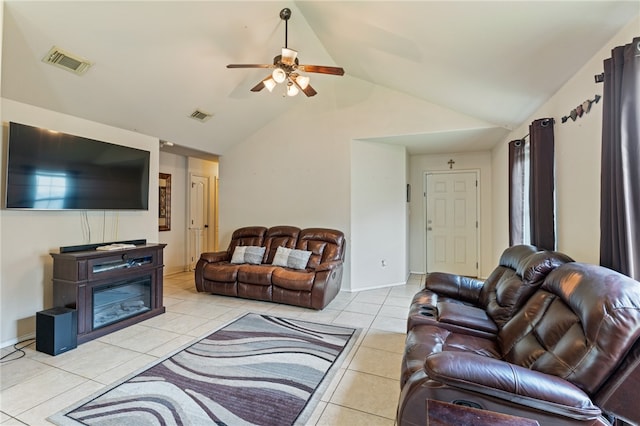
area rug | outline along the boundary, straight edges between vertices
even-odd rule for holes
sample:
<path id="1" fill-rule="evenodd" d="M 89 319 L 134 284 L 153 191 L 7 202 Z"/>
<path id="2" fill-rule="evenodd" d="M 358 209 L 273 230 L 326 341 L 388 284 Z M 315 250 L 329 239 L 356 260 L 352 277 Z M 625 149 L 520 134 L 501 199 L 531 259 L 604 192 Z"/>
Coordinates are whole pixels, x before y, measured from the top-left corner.
<path id="1" fill-rule="evenodd" d="M 243 316 L 205 337 L 112 386 L 50 417 L 50 421 L 60 425 L 301 425 L 307 420 L 336 370 L 357 338 L 358 329 L 250 313 Z"/>

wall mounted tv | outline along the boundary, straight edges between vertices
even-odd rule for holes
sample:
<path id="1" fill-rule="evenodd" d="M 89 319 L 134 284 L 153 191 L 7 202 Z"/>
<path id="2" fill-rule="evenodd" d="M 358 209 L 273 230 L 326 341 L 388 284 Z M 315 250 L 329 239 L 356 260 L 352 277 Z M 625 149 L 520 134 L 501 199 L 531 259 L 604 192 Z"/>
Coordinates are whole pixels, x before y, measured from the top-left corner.
<path id="1" fill-rule="evenodd" d="M 10 122 L 9 129 L 6 170 L 5 207 L 11 209 L 59 210 L 148 210 L 150 152 L 142 150 L 48 130 L 17 123 Z"/>

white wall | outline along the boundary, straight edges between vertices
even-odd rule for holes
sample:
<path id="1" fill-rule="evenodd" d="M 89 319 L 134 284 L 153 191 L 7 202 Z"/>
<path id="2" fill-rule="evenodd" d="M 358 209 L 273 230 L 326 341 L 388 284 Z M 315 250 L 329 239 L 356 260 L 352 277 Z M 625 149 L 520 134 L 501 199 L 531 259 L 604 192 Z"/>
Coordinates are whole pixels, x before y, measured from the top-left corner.
<path id="1" fill-rule="evenodd" d="M 379 259 L 378 245 L 397 247 L 406 246 L 406 229 L 386 241 L 378 240 L 374 246 L 361 241 L 362 233 L 352 234 L 351 203 L 355 189 L 351 181 L 351 166 L 359 162 L 351 158 L 352 141 L 383 136 L 417 134 L 447 130 L 489 127 L 487 123 L 412 97 L 345 76 L 350 79 L 349 92 L 340 94 L 340 99 L 333 99 L 327 91 L 313 98 L 286 99 L 272 94 L 273 102 L 297 102 L 289 112 L 270 123 L 244 142 L 229 149 L 220 159 L 220 247 L 226 248 L 232 232 L 239 227 L 253 225 L 269 226 L 287 224 L 301 227 L 318 226 L 340 229 L 345 233 L 347 241 L 347 257 L 342 285 L 344 289 L 351 289 L 351 269 L 362 271 L 369 266 L 369 259 Z M 406 164 L 395 160 L 401 155 L 396 152 L 391 163 L 391 173 L 401 181 L 405 181 Z M 376 184 L 363 182 L 358 185 L 357 191 L 374 192 Z M 403 195 L 392 208 L 404 212 L 406 208 L 406 201 Z M 353 247 L 358 247 L 358 265 L 351 266 Z M 383 284 L 392 285 L 398 282 L 395 275 Z M 372 283 L 355 283 L 358 288 L 370 287 Z M 402 223 L 406 223 L 406 216 L 397 218 Z M 404 194 L 403 188 L 399 188 L 399 194 Z"/>
<path id="2" fill-rule="evenodd" d="M 454 160 L 453 169 L 457 171 L 466 170 L 479 170 L 479 194 L 478 201 L 480 205 L 479 230 L 480 251 L 479 256 L 479 275 L 486 278 L 495 267 L 492 256 L 492 231 L 494 210 L 492 204 L 492 176 L 491 155 L 490 151 L 470 153 L 457 153 L 437 155 L 410 155 L 410 180 L 412 196 L 409 205 L 410 212 L 409 217 L 409 265 L 411 273 L 426 273 L 425 210 L 425 199 L 424 174 L 428 171 L 450 171 L 448 162 L 450 159 Z"/>
<path id="3" fill-rule="evenodd" d="M 167 244 L 163 253 L 164 263 L 164 274 L 170 274 L 187 270 L 186 248 L 187 208 L 187 199 L 186 195 L 187 183 L 187 158 L 182 156 L 165 152 L 159 152 L 159 173 L 166 173 L 171 174 L 171 229 L 168 231 L 162 231 L 158 233 L 158 238 L 159 242 Z"/>
<path id="4" fill-rule="evenodd" d="M 603 73 L 603 61 L 610 56 L 614 47 L 630 43 L 640 27 L 640 17 L 637 17 L 608 43 L 546 103 L 519 128 L 514 131 L 492 150 L 494 198 L 493 264 L 497 264 L 500 254 L 508 245 L 508 141 L 521 138 L 528 133 L 528 126 L 534 119 L 548 117 L 556 118 L 554 127 L 556 167 L 557 230 L 558 250 L 579 261 L 599 264 L 600 205 L 600 158 L 602 123 L 602 101 L 593 105 L 589 113 L 575 121 L 569 120 L 562 125 L 561 118 L 588 99 L 594 99 L 595 94 L 602 95 L 603 85 L 594 82 L 594 75 Z"/>
<path id="5" fill-rule="evenodd" d="M 3 25 L 4 21 L 3 17 L 4 9 L 4 0 L 0 0 L 0 64 L 2 58 L 3 36 Z M 2 301 L 4 300 L 3 281 L 3 275 L 0 271 L 0 328 L 4 322 L 4 319 L 2 305 Z M 1 242 L 3 238 L 2 222 L 3 212 L 0 208 L 0 268 L 2 266 L 3 252 L 3 245 Z M 3 111 L 2 104 L 2 96 L 1 83 L 0 85 L 0 118 L 3 117 L 2 112 Z M 0 182 L 3 182 L 5 173 L 3 171 L 0 175 Z M 0 170 L 3 170 L 4 166 L 4 162 L 0 160 Z M 2 68 L 0 65 L 0 83 L 2 80 Z M 5 346 L 1 343 L 5 340 L 1 337 L 0 338 L 0 347 Z M 0 152 L 4 156 L 4 143 L 1 144 L 3 148 Z M 0 330 L 0 337 L 5 335 Z"/>
<path id="6" fill-rule="evenodd" d="M 406 237 L 407 233 L 406 214 L 406 149 L 402 146 L 356 141 L 351 143 L 351 272 L 350 287 L 352 291 L 404 284 L 408 276 L 407 268 Z"/>
<path id="7" fill-rule="evenodd" d="M 0 338 L 1 346 L 33 334 L 35 329 L 35 313 L 52 307 L 52 260 L 49 253 L 61 246 L 129 239 L 146 239 L 150 242 L 158 241 L 158 191 L 150 190 L 149 211 L 108 212 L 92 211 L 87 212 L 90 230 L 90 237 L 83 224 L 82 213 L 78 211 L 24 211 L 0 210 L 0 230 L 2 234 L 0 241 L 0 288 L 1 323 Z M 5 125 L 2 140 L 2 152 L 6 152 L 6 122 L 13 121 L 151 151 L 150 164 L 150 188 L 157 187 L 159 140 L 155 138 L 31 106 L 2 98 L 2 121 Z"/>

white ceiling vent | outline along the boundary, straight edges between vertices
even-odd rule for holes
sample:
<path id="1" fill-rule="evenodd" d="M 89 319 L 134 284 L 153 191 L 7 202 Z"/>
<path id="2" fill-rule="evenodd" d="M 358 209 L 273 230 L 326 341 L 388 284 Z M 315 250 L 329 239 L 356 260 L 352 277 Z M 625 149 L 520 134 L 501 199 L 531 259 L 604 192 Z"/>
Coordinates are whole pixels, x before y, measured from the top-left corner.
<path id="1" fill-rule="evenodd" d="M 92 66 L 91 62 L 79 56 L 71 54 L 55 46 L 53 46 L 49 52 L 43 57 L 42 61 L 55 66 L 66 70 L 78 75 L 82 75 Z"/>
<path id="2" fill-rule="evenodd" d="M 195 110 L 195 111 L 191 113 L 190 117 L 197 121 L 204 122 L 208 120 L 209 118 L 213 116 L 213 114 L 209 113 L 199 110 Z"/>

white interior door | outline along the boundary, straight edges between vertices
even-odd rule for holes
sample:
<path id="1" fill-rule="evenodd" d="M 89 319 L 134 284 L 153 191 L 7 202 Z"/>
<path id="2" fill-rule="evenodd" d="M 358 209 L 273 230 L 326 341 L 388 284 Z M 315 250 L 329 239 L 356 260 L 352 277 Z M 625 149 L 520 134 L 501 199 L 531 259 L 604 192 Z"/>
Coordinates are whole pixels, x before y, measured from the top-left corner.
<path id="1" fill-rule="evenodd" d="M 426 214 L 427 272 L 447 272 L 474 277 L 478 276 L 478 210 L 477 206 L 478 180 L 477 171 L 459 172 L 427 173 L 425 185 L 426 191 Z"/>
<path id="2" fill-rule="evenodd" d="M 209 181 L 208 177 L 192 175 L 190 185 L 188 233 L 189 246 L 188 259 L 189 269 L 194 270 L 198 259 L 204 248 L 208 247 L 207 241 L 208 227 L 208 212 L 209 204 L 208 200 L 209 188 Z"/>

